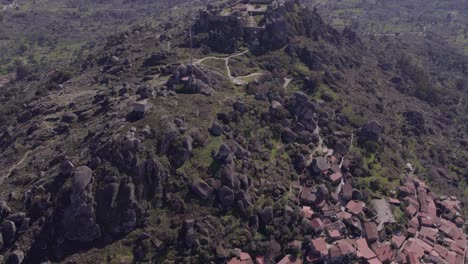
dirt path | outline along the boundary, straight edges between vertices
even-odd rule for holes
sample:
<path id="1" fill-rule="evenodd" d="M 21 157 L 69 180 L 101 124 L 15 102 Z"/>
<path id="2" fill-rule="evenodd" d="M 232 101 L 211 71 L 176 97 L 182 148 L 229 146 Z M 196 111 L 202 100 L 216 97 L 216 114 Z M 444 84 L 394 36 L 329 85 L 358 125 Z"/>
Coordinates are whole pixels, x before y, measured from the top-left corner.
<path id="1" fill-rule="evenodd" d="M 247 50 L 244 51 L 239 53 L 238 53 L 225 57 L 220 57 L 210 56 L 199 59 L 194 62 L 195 65 L 199 65 L 204 61 L 210 59 L 224 60 L 226 68 L 228 78 L 235 84 L 238 85 L 244 85 L 248 83 L 249 81 L 248 79 L 256 76 L 260 76 L 264 73 L 259 72 L 253 73 L 243 76 L 234 77 L 232 76 L 229 64 L 229 60 L 232 58 L 236 57 L 241 56 L 249 52 L 248 48 Z"/>
<path id="2" fill-rule="evenodd" d="M 16 168 L 20 166 L 29 156 L 29 155 L 32 151 L 33 150 L 29 150 L 24 153 L 22 158 L 8 169 L 6 174 L 0 178 L 0 183 L 3 183 L 4 179 L 8 178 Z"/>
<path id="3" fill-rule="evenodd" d="M 293 79 L 291 78 L 286 78 L 285 76 L 284 81 L 283 88 L 286 89 L 287 89 L 287 88 Z"/>
<path id="4" fill-rule="evenodd" d="M 327 148 L 323 143 L 323 139 L 320 134 L 320 128 L 317 124 L 317 126 L 313 133 L 318 136 L 319 140 L 319 141 L 316 147 L 314 148 L 309 156 L 309 161 L 308 159 L 307 166 L 308 166 L 312 163 L 315 153 L 319 151 L 324 152 L 325 148 L 326 150 Z"/>
<path id="5" fill-rule="evenodd" d="M 19 160 L 8 169 L 4 175 L 0 177 L 0 184 L 4 184 L 3 183 L 8 177 L 10 177 L 14 170 L 21 166 L 30 156 L 31 153 L 40 149 L 45 148 L 42 146 L 37 147 L 37 148 L 26 151 L 23 155 L 20 160 Z"/>

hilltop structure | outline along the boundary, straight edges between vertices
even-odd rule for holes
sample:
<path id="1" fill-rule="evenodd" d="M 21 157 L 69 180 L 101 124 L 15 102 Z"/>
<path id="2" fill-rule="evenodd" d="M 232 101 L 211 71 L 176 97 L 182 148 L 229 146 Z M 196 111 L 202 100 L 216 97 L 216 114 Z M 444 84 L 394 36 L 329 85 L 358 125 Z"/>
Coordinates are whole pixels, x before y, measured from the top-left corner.
<path id="1" fill-rule="evenodd" d="M 203 42 L 207 43 L 210 48 L 216 51 L 231 53 L 235 51 L 238 47 L 238 42 L 243 41 L 254 48 L 262 47 L 274 36 L 283 36 L 283 40 L 279 43 L 285 46 L 288 28 L 283 15 L 285 9 L 299 3 L 294 1 L 262 0 L 253 0 L 251 1 L 238 1 L 228 4 L 222 4 L 218 6 L 209 5 L 206 10 L 201 11 L 199 18 L 195 26 L 196 33 L 198 33 L 198 44 Z M 274 34 L 269 34 L 269 32 L 274 32 Z"/>

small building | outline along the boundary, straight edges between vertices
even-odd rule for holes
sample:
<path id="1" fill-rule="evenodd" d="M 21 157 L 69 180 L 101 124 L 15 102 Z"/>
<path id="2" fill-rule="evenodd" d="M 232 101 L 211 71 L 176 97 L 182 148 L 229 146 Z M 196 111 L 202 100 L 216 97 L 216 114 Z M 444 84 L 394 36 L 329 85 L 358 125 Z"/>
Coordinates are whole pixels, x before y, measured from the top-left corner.
<path id="1" fill-rule="evenodd" d="M 345 182 L 342 187 L 342 198 L 347 202 L 352 199 L 352 196 L 353 188 L 350 182 Z"/>
<path id="2" fill-rule="evenodd" d="M 373 250 L 377 256 L 378 259 L 383 263 L 389 263 L 392 259 L 393 261 L 395 252 L 391 247 L 391 244 L 387 242 L 388 243 L 375 243 L 372 247 Z"/>
<path id="3" fill-rule="evenodd" d="M 405 242 L 406 238 L 405 236 L 401 235 L 394 235 L 391 240 L 391 241 L 394 245 L 395 243 L 396 249 L 400 249 L 404 242 Z"/>
<path id="4" fill-rule="evenodd" d="M 341 172 L 336 172 L 332 174 L 329 177 L 330 181 L 334 184 L 336 184 L 340 182 L 341 182 L 343 176 Z"/>
<path id="5" fill-rule="evenodd" d="M 362 213 L 364 208 L 364 204 L 360 201 L 354 200 L 352 200 L 348 202 L 346 206 L 346 210 L 352 214 L 354 215 L 358 215 Z"/>
<path id="6" fill-rule="evenodd" d="M 322 157 L 316 157 L 312 162 L 311 166 L 312 170 L 312 172 L 316 174 L 321 173 L 327 173 L 330 167 L 326 159 Z"/>
<path id="7" fill-rule="evenodd" d="M 375 258 L 376 260 L 376 254 L 369 248 L 367 243 L 365 239 L 364 238 L 360 238 L 356 240 L 356 242 L 357 256 L 366 260 L 366 261 L 370 261 L 370 260 Z"/>
<path id="8" fill-rule="evenodd" d="M 312 239 L 311 242 L 311 253 L 314 255 L 319 257 L 320 258 L 327 258 L 329 253 L 328 252 L 327 244 L 324 238 L 320 237 L 321 238 Z"/>
<path id="9" fill-rule="evenodd" d="M 320 218 L 316 217 L 317 218 L 313 218 L 310 222 L 310 224 L 315 233 L 318 234 L 322 233 L 324 230 L 324 225 L 323 221 Z"/>
<path id="10" fill-rule="evenodd" d="M 364 225 L 364 229 L 368 243 L 372 243 L 378 240 L 379 237 L 377 229 L 377 226 L 375 222 L 365 222 Z"/>
<path id="11" fill-rule="evenodd" d="M 343 253 L 342 253 L 340 248 L 338 246 L 334 245 L 329 248 L 329 258 L 330 262 L 334 263 L 338 263 L 342 261 L 343 257 Z"/>

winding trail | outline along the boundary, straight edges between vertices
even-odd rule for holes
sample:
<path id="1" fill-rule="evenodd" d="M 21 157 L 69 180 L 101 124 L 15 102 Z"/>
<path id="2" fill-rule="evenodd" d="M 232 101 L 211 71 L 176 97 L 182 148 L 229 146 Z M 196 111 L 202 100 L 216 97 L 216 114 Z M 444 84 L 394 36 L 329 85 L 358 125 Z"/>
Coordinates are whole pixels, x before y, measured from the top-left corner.
<path id="1" fill-rule="evenodd" d="M 247 79 L 258 76 L 260 76 L 264 73 L 260 72 L 252 73 L 247 75 L 234 77 L 232 76 L 231 71 L 229 64 L 229 60 L 232 58 L 244 55 L 250 51 L 249 49 L 245 50 L 245 51 L 238 53 L 225 57 L 220 57 L 210 56 L 199 59 L 194 62 L 195 65 L 199 65 L 204 61 L 210 59 L 224 60 L 226 68 L 228 77 L 234 84 L 239 85 L 244 85 L 248 83 L 249 81 L 245 79 Z"/>
<path id="2" fill-rule="evenodd" d="M 21 165 L 29 156 L 29 155 L 32 151 L 33 150 L 29 150 L 24 153 L 22 158 L 17 162 L 10 167 L 7 171 L 7 172 L 4 176 L 0 178 L 0 181 L 3 182 L 3 180 L 9 177 L 15 169 Z"/>
<path id="3" fill-rule="evenodd" d="M 15 169 L 16 169 L 24 163 L 29 157 L 32 152 L 44 148 L 46 148 L 42 146 L 40 146 L 34 149 L 31 149 L 25 152 L 21 158 L 21 159 L 11 166 L 4 175 L 0 177 L 0 184 L 3 184 L 4 180 L 11 176 L 11 175 Z"/>

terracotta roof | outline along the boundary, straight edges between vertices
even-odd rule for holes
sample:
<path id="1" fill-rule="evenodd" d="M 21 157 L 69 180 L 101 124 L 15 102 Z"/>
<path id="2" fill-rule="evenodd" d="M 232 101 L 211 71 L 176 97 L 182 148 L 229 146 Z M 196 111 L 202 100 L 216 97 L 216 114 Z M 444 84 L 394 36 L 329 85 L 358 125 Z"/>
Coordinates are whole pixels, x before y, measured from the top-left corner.
<path id="1" fill-rule="evenodd" d="M 411 218 L 408 222 L 408 226 L 413 227 L 417 229 L 419 228 L 419 222 L 417 218 L 415 217 Z"/>
<path id="2" fill-rule="evenodd" d="M 372 242 L 378 240 L 379 236 L 378 235 L 377 226 L 375 222 L 365 222 L 364 224 L 365 234 L 366 232 L 366 237 L 369 242 Z"/>
<path id="3" fill-rule="evenodd" d="M 424 254 L 424 249 L 417 243 L 413 241 L 408 241 L 405 245 L 403 249 L 403 253 L 404 251 L 408 256 L 412 254 L 414 255 L 416 259 L 420 259 Z"/>
<path id="4" fill-rule="evenodd" d="M 413 216 L 417 213 L 418 209 L 416 206 L 411 203 L 405 208 L 405 210 L 406 214 L 411 217 L 412 216 Z"/>
<path id="5" fill-rule="evenodd" d="M 327 229 L 327 233 L 330 238 L 335 239 L 341 238 L 342 235 L 341 234 L 339 230 L 335 229 Z"/>
<path id="6" fill-rule="evenodd" d="M 383 263 L 376 258 L 374 258 L 366 261 L 370 264 L 381 264 Z"/>
<path id="7" fill-rule="evenodd" d="M 335 183 L 341 180 L 343 175 L 342 174 L 341 172 L 336 172 L 332 174 L 329 177 L 332 182 Z"/>
<path id="8" fill-rule="evenodd" d="M 394 235 L 391 240 L 397 247 L 398 250 L 402 245 L 406 239 L 406 237 L 402 235 Z"/>
<path id="9" fill-rule="evenodd" d="M 323 256 L 327 256 L 328 254 L 327 244 L 325 241 L 325 239 L 320 237 L 321 238 L 318 238 L 311 240 L 311 246 L 313 251 L 319 253 Z"/>
<path id="10" fill-rule="evenodd" d="M 313 218 L 310 222 L 310 224 L 315 233 L 317 233 L 323 231 L 324 227 L 324 225 L 321 219 L 317 217 L 315 218 Z"/>
<path id="11" fill-rule="evenodd" d="M 375 253 L 376 254 L 378 259 L 382 262 L 384 262 L 388 260 L 392 260 L 395 252 L 394 251 L 391 247 L 391 244 L 389 243 L 384 243 L 377 245 L 377 243 L 375 243 L 372 248 Z"/>
<path id="12" fill-rule="evenodd" d="M 408 263 L 411 264 L 420 264 L 419 258 L 417 257 L 415 253 L 409 253 L 408 256 Z"/>
<path id="13" fill-rule="evenodd" d="M 343 219 L 350 219 L 352 216 L 353 215 L 345 211 L 341 211 L 343 212 L 340 212 L 336 214 L 338 218 Z"/>
<path id="14" fill-rule="evenodd" d="M 357 256 L 360 257 L 364 258 L 368 260 L 369 260 L 376 257 L 375 253 L 369 248 L 367 243 L 365 239 L 364 238 L 360 238 L 356 240 L 357 248 Z"/>
<path id="15" fill-rule="evenodd" d="M 335 242 L 335 245 L 339 247 L 341 251 L 344 255 L 351 254 L 352 254 L 356 253 L 356 249 L 352 246 L 352 244 L 349 240 L 345 239 L 342 239 Z"/>
<path id="16" fill-rule="evenodd" d="M 352 198 L 352 194 L 353 188 L 350 182 L 345 182 L 342 187 L 342 196 L 344 200 L 348 201 Z"/>
<path id="17" fill-rule="evenodd" d="M 253 262 L 250 255 L 248 253 L 242 252 L 241 253 L 239 258 L 233 258 L 228 261 L 228 264 L 253 264 Z"/>
<path id="18" fill-rule="evenodd" d="M 433 245 L 436 241 L 438 232 L 438 229 L 426 227 L 424 226 L 420 228 L 419 237 L 423 239 L 424 239 L 424 241 L 428 243 Z"/>
<path id="19" fill-rule="evenodd" d="M 255 258 L 255 263 L 258 264 L 265 264 L 265 260 L 264 256 L 258 256 L 256 257 Z"/>
<path id="20" fill-rule="evenodd" d="M 390 204 L 399 205 L 401 204 L 401 201 L 397 199 L 391 198 L 389 198 L 388 201 Z"/>
<path id="21" fill-rule="evenodd" d="M 343 255 L 339 247 L 335 245 L 329 248 L 329 254 L 330 258 L 339 258 L 343 256 Z"/>
<path id="22" fill-rule="evenodd" d="M 427 243 L 418 238 L 411 238 L 407 240 L 410 242 L 414 242 L 416 243 L 423 248 L 424 252 L 430 253 L 433 249 L 433 247 Z"/>
<path id="23" fill-rule="evenodd" d="M 360 201 L 352 200 L 347 203 L 346 208 L 350 213 L 357 215 L 361 213 L 363 213 L 362 212 L 364 208 L 364 204 Z"/>
<path id="24" fill-rule="evenodd" d="M 287 255 L 281 260 L 276 264 L 302 264 L 302 260 L 300 258 L 296 258 L 290 255 Z"/>

